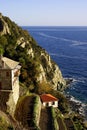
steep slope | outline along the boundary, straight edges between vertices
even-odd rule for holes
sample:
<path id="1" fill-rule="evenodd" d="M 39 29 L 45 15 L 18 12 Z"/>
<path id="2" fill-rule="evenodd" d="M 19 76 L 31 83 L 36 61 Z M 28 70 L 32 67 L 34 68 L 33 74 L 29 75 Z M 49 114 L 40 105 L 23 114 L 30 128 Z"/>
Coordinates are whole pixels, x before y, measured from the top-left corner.
<path id="1" fill-rule="evenodd" d="M 13 129 L 18 130 L 22 130 L 23 128 L 23 126 L 21 125 L 13 118 L 8 114 L 7 114 L 0 110 L 0 130 L 15 130 Z"/>
<path id="2" fill-rule="evenodd" d="M 62 74 L 59 68 L 52 60 L 46 51 L 37 44 L 36 41 L 32 38 L 28 32 L 19 27 L 7 17 L 2 16 L 2 14 L 0 14 L 0 48 L 3 48 L 4 50 L 4 55 L 15 60 L 17 60 L 21 63 L 22 67 L 20 79 L 20 81 L 24 83 L 30 90 L 34 91 L 36 89 L 34 88 L 38 86 L 38 83 L 40 83 L 44 82 L 49 84 L 52 88 L 56 90 L 59 89 L 63 88 L 63 87 L 66 83 L 62 76 Z"/>
<path id="3" fill-rule="evenodd" d="M 65 97 L 59 92 L 55 90 L 59 90 L 63 89 L 66 84 L 66 83 L 63 77 L 59 68 L 52 60 L 46 51 L 38 45 L 34 39 L 32 38 L 28 32 L 19 27 L 7 17 L 2 16 L 2 14 L 0 14 L 0 54 L 3 54 L 4 51 L 4 56 L 8 57 L 14 60 L 19 61 L 22 66 L 20 80 L 22 82 L 20 86 L 20 95 L 26 94 L 23 96 L 25 97 L 28 90 L 28 89 L 34 92 L 38 91 L 39 94 L 44 93 L 44 92 L 49 93 L 53 95 L 57 98 L 59 99 L 59 103 L 58 110 L 57 109 L 55 110 L 56 116 L 57 121 L 58 119 L 59 129 L 59 130 L 63 128 L 64 129 L 70 129 L 70 127 L 75 127 L 73 126 L 76 125 L 77 130 L 86 130 L 86 127 L 84 127 L 83 122 L 83 120 L 79 118 L 77 114 L 74 115 L 70 109 L 70 112 L 69 113 L 68 105 Z M 37 109 L 38 105 L 38 103 L 36 102 L 31 104 L 28 99 L 23 101 L 25 102 L 21 102 L 22 104 L 21 109 L 17 110 L 16 109 L 18 120 L 20 122 L 16 122 L 9 114 L 2 115 L 5 114 L 0 111 L 0 128 L 5 130 L 6 129 L 16 129 L 18 130 L 25 129 L 24 126 L 21 125 L 20 120 L 19 118 L 23 117 L 23 121 L 22 125 L 23 124 L 25 120 L 24 119 L 26 118 L 28 122 L 28 124 L 30 119 L 32 120 L 33 118 L 28 116 L 31 116 L 30 106 L 31 105 L 31 107 L 35 104 L 34 110 L 39 111 L 39 109 Z M 48 124 L 49 121 L 49 125 L 53 121 L 53 117 L 51 117 L 52 121 L 50 121 L 50 117 L 48 111 L 47 113 L 47 110 L 45 114 L 44 113 L 42 113 L 45 117 Z M 4 103 L 5 105 L 6 103 L 4 99 L 7 99 L 7 96 L 3 95 L 5 96 L 2 95 L 2 98 L 0 98 L 4 100 Z M 67 121 L 71 120 L 71 125 L 68 125 L 70 122 Z M 21 110 L 22 108 L 23 112 L 21 114 Z M 60 114 L 59 112 L 59 109 L 62 113 Z M 54 117 L 55 117 L 54 111 L 53 113 Z M 43 127 L 44 128 L 41 123 L 41 128 Z M 0 105 L 2 105 L 2 101 L 0 102 L 1 104 Z M 46 114 L 48 116 L 47 117 L 44 115 Z M 24 97 L 19 97 L 22 99 Z M 22 115 L 20 116 L 18 114 L 18 113 Z M 19 103 L 16 105 L 20 105 Z M 3 108 L 5 109 L 4 105 Z M 37 112 L 36 115 L 38 116 Z M 62 114 L 63 112 L 65 115 Z M 30 95 L 32 94 L 30 93 L 29 93 Z M 66 120 L 66 121 L 64 120 L 65 118 Z M 73 123 L 73 122 L 75 123 L 74 125 Z M 28 110 L 25 109 L 27 108 Z M 40 122 L 43 123 L 42 121 Z M 27 89 L 26 87 L 27 85 Z M 29 104 L 29 108 L 28 106 Z M 70 114 L 71 112 L 71 116 Z M 67 116 L 67 120 L 66 118 Z"/>

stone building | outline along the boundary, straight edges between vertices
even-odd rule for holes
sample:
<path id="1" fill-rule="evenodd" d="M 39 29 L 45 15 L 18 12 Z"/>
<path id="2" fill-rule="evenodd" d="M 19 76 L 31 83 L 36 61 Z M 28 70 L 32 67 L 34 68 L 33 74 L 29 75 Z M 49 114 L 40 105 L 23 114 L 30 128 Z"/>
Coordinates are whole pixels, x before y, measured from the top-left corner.
<path id="1" fill-rule="evenodd" d="M 20 67 L 19 62 L 14 61 L 8 58 L 1 56 L 0 57 L 0 106 L 3 101 L 5 105 L 5 101 L 7 105 L 12 105 L 8 103 L 10 103 L 10 100 L 12 103 L 13 101 L 16 106 L 19 96 L 19 78 L 21 65 Z M 9 99 L 6 99 L 7 101 L 4 100 L 7 95 L 7 98 Z"/>

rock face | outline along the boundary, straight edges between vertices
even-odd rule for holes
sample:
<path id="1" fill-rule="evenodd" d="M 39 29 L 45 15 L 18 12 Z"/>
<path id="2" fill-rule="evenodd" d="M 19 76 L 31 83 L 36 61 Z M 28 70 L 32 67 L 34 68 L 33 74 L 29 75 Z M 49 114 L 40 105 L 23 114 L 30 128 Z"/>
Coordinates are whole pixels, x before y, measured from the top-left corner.
<path id="1" fill-rule="evenodd" d="M 0 14 L 0 35 L 10 34 L 10 31 L 8 25 L 3 18 L 2 14 Z"/>
<path id="2" fill-rule="evenodd" d="M 53 88 L 53 89 L 57 90 L 59 86 L 60 87 L 65 86 L 66 83 L 63 77 L 62 76 L 61 70 L 59 68 L 51 59 L 49 55 L 48 55 L 46 51 L 42 54 L 41 53 L 42 67 L 40 68 L 41 70 L 40 77 L 43 77 L 41 78 L 40 78 L 39 82 L 42 82 L 44 78 L 45 81 L 50 83 Z"/>
<path id="3" fill-rule="evenodd" d="M 58 66 L 54 63 L 46 51 L 38 45 L 34 39 L 32 38 L 28 32 L 19 27 L 7 17 L 5 17 L 0 14 L 0 38 L 2 38 L 4 36 L 5 41 L 7 41 L 6 45 L 3 41 L 0 42 L 4 44 L 0 45 L 4 48 L 4 55 L 6 55 L 6 56 L 14 59 L 19 61 L 22 65 L 21 78 L 20 78 L 22 82 L 24 82 L 26 86 L 35 85 L 44 81 L 45 82 L 50 84 L 52 88 L 56 90 L 58 89 L 60 90 L 66 83 L 62 75 L 61 71 Z"/>

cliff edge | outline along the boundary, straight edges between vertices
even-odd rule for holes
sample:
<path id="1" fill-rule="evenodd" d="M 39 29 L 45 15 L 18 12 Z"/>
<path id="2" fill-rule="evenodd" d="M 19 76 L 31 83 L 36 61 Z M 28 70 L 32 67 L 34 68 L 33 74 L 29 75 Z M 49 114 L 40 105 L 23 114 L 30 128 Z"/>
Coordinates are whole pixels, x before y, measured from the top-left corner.
<path id="1" fill-rule="evenodd" d="M 7 17 L 3 16 L 0 12 L 0 47 L 4 49 L 4 54 L 5 56 L 10 58 L 14 60 L 16 60 L 20 62 L 22 66 L 20 80 L 22 82 L 31 90 L 33 91 L 38 84 L 38 83 L 42 83 L 44 82 L 49 84 L 53 89 L 57 90 L 61 90 L 66 83 L 62 75 L 61 71 L 58 66 L 54 63 L 50 57 L 50 56 L 43 48 L 39 46 L 33 38 L 26 30 L 22 30 L 22 28 L 18 26 Z"/>

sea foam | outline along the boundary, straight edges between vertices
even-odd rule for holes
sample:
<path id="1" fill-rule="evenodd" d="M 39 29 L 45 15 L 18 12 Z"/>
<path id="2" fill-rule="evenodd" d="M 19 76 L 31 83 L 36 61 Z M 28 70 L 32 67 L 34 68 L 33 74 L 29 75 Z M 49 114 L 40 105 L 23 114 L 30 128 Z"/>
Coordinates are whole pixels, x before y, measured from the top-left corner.
<path id="1" fill-rule="evenodd" d="M 67 93 L 66 97 L 69 101 L 71 105 L 72 109 L 73 110 L 77 112 L 82 116 L 83 116 L 85 120 L 87 120 L 87 116 L 86 118 L 87 112 L 87 104 L 83 103 L 80 101 L 76 99 L 74 99 L 76 98 L 72 96 L 68 94 Z"/>

